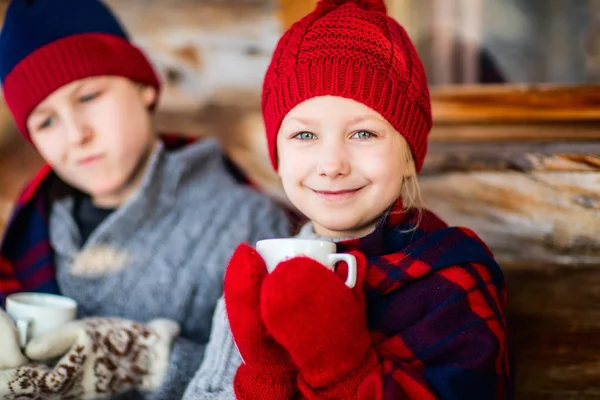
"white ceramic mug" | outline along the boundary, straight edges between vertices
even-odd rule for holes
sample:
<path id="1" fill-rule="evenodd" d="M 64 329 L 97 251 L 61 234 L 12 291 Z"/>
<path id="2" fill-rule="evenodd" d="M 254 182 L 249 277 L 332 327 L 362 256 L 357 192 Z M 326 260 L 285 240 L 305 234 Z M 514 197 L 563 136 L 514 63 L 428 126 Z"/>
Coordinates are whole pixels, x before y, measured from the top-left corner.
<path id="1" fill-rule="evenodd" d="M 63 296 L 41 293 L 34 293 L 24 292 L 10 295 L 6 298 L 6 311 L 15 323 L 19 334 L 19 340 L 22 347 L 26 345 L 29 340 L 54 330 L 75 319 L 77 314 L 77 304 L 73 299 Z"/>
<path id="2" fill-rule="evenodd" d="M 336 253 L 336 244 L 328 241 L 289 238 L 283 239 L 267 239 L 256 242 L 256 248 L 258 252 L 265 260 L 268 272 L 272 272 L 279 263 L 288 259 L 299 256 L 305 256 L 313 259 L 319 262 L 334 272 L 337 262 L 343 261 L 347 263 L 348 267 L 348 273 L 346 281 L 346 285 L 350 288 L 355 287 L 357 276 L 357 271 L 356 258 L 350 254 L 340 253 Z"/>

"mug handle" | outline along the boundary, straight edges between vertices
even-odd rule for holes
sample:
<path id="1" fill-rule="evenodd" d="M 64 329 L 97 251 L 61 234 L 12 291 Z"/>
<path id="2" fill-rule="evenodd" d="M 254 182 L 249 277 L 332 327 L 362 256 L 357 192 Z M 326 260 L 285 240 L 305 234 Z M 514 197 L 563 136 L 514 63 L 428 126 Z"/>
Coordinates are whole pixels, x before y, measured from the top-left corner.
<path id="1" fill-rule="evenodd" d="M 28 318 L 20 318 L 15 320 L 15 324 L 19 335 L 19 341 L 21 348 L 25 348 L 28 340 L 29 333 L 33 320 Z"/>
<path id="2" fill-rule="evenodd" d="M 347 278 L 345 283 L 349 288 L 353 288 L 356 284 L 357 276 L 357 266 L 356 259 L 353 255 L 349 254 L 341 253 L 335 253 L 333 254 L 329 254 L 328 257 L 329 262 L 335 267 L 336 263 L 342 261 L 346 262 L 348 266 L 348 273 Z"/>

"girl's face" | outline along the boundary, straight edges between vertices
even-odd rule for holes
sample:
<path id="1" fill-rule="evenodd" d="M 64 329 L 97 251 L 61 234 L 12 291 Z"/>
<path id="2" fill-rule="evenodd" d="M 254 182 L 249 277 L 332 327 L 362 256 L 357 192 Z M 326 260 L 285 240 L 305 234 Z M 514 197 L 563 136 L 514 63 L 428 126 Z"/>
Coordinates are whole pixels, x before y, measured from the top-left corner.
<path id="1" fill-rule="evenodd" d="M 294 107 L 285 117 L 278 133 L 277 144 L 279 162 L 278 169 L 286 193 L 292 203 L 313 222 L 315 232 L 320 235 L 334 237 L 360 237 L 372 231 L 381 215 L 400 195 L 404 177 L 415 175 L 414 167 L 406 141 L 379 113 L 361 103 L 343 97 L 323 96 L 310 99 Z"/>

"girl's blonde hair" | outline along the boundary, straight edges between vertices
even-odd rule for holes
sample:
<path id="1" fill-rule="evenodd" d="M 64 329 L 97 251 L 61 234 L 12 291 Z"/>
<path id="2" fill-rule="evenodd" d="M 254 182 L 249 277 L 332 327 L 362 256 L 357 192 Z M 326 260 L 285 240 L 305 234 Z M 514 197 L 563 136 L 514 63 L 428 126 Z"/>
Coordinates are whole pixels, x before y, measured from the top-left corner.
<path id="1" fill-rule="evenodd" d="M 415 209 L 419 209 L 423 207 L 423 203 L 413 155 L 409 146 L 405 139 L 401 136 L 402 150 L 402 158 L 406 161 L 405 166 L 401 172 L 404 175 L 400 194 L 403 204 L 405 210 Z"/>
<path id="2" fill-rule="evenodd" d="M 413 176 L 406 177 L 403 181 L 401 191 L 401 195 L 404 207 L 406 210 L 423 208 L 423 204 L 420 187 L 416 174 L 411 175 Z"/>
<path id="3" fill-rule="evenodd" d="M 402 139 L 401 142 L 402 156 L 405 161 L 405 164 L 402 170 L 403 178 L 400 191 L 403 206 L 403 210 L 399 212 L 407 212 L 414 209 L 416 210 L 417 218 L 413 227 L 407 230 L 401 231 L 403 233 L 409 233 L 416 230 L 419 226 L 422 218 L 422 213 L 423 203 L 414 160 L 410 147 L 404 138 L 399 135 Z"/>

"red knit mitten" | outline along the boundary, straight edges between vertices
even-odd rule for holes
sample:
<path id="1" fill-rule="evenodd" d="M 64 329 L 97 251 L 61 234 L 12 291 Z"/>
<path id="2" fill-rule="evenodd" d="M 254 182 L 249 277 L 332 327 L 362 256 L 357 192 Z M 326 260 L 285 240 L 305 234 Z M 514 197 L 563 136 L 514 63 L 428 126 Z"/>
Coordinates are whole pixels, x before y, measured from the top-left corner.
<path id="1" fill-rule="evenodd" d="M 267 274 L 265 263 L 256 250 L 246 244 L 242 244 L 236 250 L 230 262 L 225 275 L 224 292 L 227 313 L 234 340 L 239 350 L 244 362 L 237 370 L 234 381 L 235 392 L 238 399 L 292 399 L 298 391 L 296 380 L 297 371 L 291 361 L 287 352 L 268 335 L 260 315 L 260 293 L 263 279 Z"/>
<path id="2" fill-rule="evenodd" d="M 357 259 L 358 280 L 354 289 L 348 288 L 340 277 L 316 261 L 305 257 L 297 257 L 279 264 L 275 270 L 265 278 L 262 289 L 261 308 L 263 319 L 269 332 L 288 351 L 299 370 L 298 385 L 304 397 L 308 399 L 356 399 L 360 395 L 362 400 L 382 398 L 382 373 L 377 355 L 371 345 L 367 322 L 362 288 L 366 270 L 366 261 L 360 253 L 352 253 Z"/>

